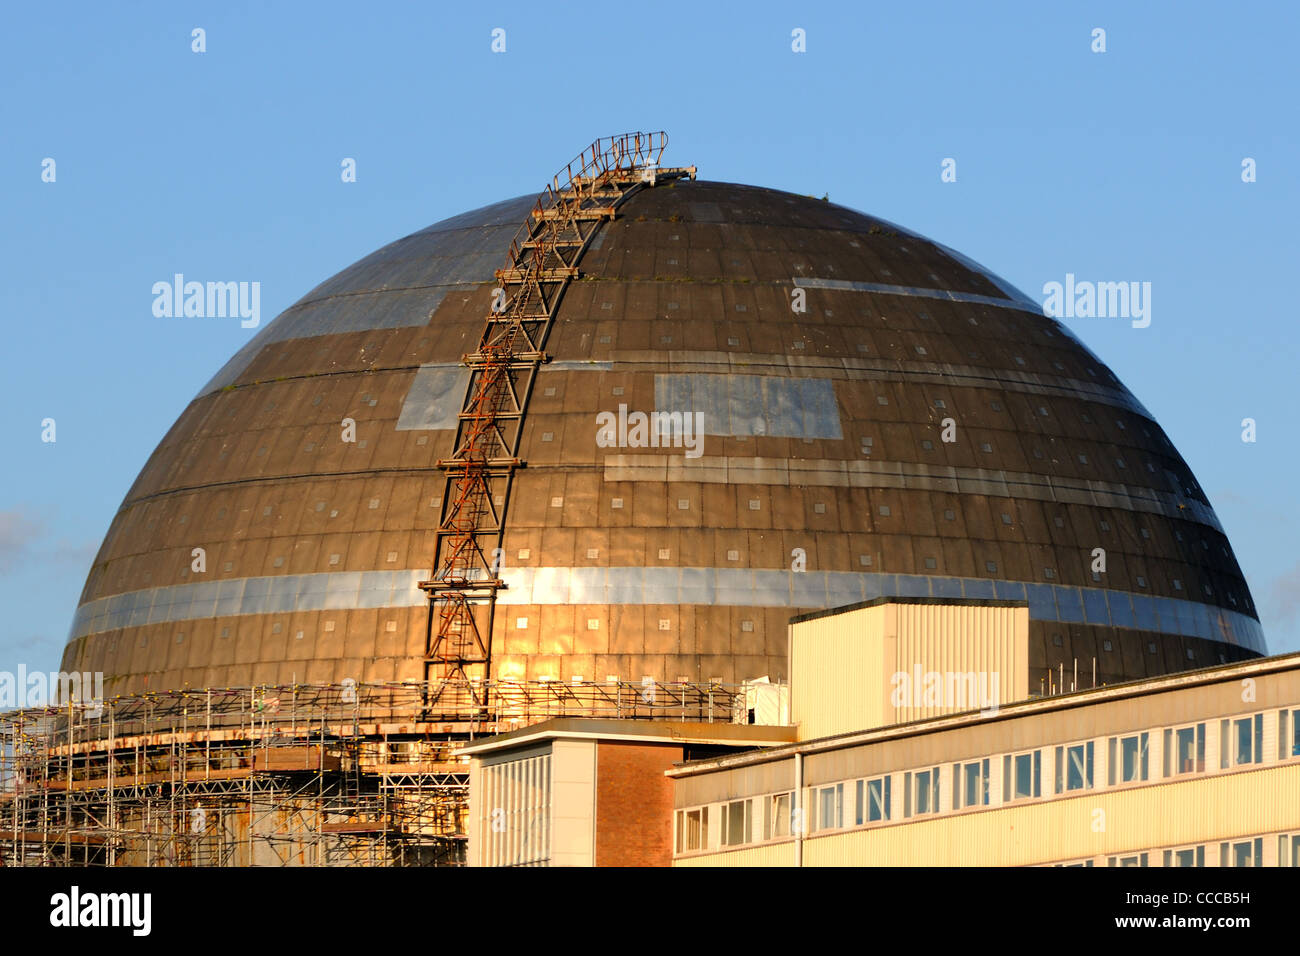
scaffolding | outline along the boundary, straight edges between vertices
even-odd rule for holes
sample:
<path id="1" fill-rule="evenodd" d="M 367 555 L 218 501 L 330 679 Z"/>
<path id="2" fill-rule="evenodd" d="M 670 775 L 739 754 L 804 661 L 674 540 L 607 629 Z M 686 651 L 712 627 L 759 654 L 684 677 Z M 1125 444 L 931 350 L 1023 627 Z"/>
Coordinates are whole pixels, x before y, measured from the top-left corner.
<path id="1" fill-rule="evenodd" d="M 439 707 L 435 689 L 476 676 L 486 683 L 491 677 L 491 637 L 497 592 L 506 585 L 500 577 L 504 525 L 514 472 L 525 463 L 518 457 L 523 421 L 538 370 L 550 358 L 544 350 L 558 306 L 570 281 L 579 277 L 578 261 L 601 224 L 615 217 L 620 204 L 638 189 L 696 174 L 695 167 L 666 168 L 659 166 L 668 138 L 661 132 L 627 134 L 596 140 L 552 178 L 510 244 L 507 266 L 494 272 L 498 283 L 477 349 L 461 358 L 470 373 L 451 456 L 437 463 L 445 470 L 445 485 L 430 579 L 419 583 L 430 599 L 425 642 L 425 675 L 431 690 L 430 707 Z M 488 683 L 466 685 L 487 694 Z M 487 696 L 471 703 L 487 708 Z"/>
<path id="2" fill-rule="evenodd" d="M 605 683 L 517 682 L 440 688 L 440 700 L 491 701 L 491 708 L 429 716 L 424 683 L 346 683 L 179 691 L 119 697 L 99 704 L 24 709 L 0 714 L 0 865 L 143 866 L 399 866 L 458 865 L 464 863 L 468 765 L 457 755 L 464 742 L 556 717 L 570 716 L 715 722 L 732 722 L 738 689 L 714 683 Z"/>

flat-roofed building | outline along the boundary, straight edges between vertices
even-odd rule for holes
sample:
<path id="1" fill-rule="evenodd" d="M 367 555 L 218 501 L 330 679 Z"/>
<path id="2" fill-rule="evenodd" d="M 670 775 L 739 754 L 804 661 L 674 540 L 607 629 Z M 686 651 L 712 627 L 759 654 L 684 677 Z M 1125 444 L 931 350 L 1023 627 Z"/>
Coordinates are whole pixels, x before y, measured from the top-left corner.
<path id="1" fill-rule="evenodd" d="M 899 865 L 1300 866 L 1300 653 L 1007 704 L 999 707 L 810 739 L 757 752 L 689 762 L 667 772 L 674 781 L 674 864 L 680 866 Z M 796 714 L 801 696 L 817 694 L 818 687 L 794 685 L 791 695 Z"/>
<path id="2" fill-rule="evenodd" d="M 672 783 L 663 773 L 675 764 L 697 755 L 727 753 L 790 742 L 795 738 L 791 727 L 659 720 L 614 720 L 583 718 L 558 718 L 468 745 L 460 751 L 470 757 L 470 794 L 467 820 L 468 862 L 470 866 L 669 866 L 672 860 Z"/>

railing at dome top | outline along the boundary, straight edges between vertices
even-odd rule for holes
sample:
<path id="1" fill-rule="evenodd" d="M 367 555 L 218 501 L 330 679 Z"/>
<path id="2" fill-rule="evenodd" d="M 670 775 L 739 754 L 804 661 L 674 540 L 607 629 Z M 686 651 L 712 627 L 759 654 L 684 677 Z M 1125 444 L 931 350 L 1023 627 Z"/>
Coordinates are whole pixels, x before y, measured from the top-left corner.
<path id="1" fill-rule="evenodd" d="M 541 221 L 547 210 L 554 208 L 565 193 L 571 191 L 585 199 L 594 199 L 601 177 L 632 175 L 640 181 L 653 185 L 668 141 L 667 133 L 660 132 L 630 133 L 598 139 L 557 172 L 538 198 L 529 219 L 525 220 L 511 241 L 509 254 L 512 262 L 517 262 L 533 237 L 534 223 Z M 664 170 L 665 174 L 695 172 L 693 167 L 683 170 Z"/>

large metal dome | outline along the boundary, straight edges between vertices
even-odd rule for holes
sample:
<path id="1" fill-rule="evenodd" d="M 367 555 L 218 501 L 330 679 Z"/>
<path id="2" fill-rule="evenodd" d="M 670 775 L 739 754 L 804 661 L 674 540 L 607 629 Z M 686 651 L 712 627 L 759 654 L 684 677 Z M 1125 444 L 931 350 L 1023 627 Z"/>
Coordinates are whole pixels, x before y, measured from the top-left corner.
<path id="1" fill-rule="evenodd" d="M 521 458 L 507 510 L 501 592 L 493 630 L 492 674 L 500 678 L 740 679 L 784 676 L 788 621 L 794 614 L 890 595 L 1028 600 L 1032 686 L 1061 663 L 1111 682 L 1253 656 L 1266 650 L 1248 587 L 1207 498 L 1157 423 L 1102 362 L 1023 294 L 953 251 L 887 222 L 820 200 L 749 186 L 685 180 L 633 192 L 588 247 L 559 307 L 522 430 Z M 103 670 L 109 693 L 203 686 L 421 679 L 425 669 L 428 577 L 445 481 L 436 463 L 449 454 L 468 372 L 458 363 L 477 343 L 510 240 L 535 200 L 525 196 L 457 216 L 393 243 L 327 280 L 269 324 L 200 391 L 149 459 L 113 521 L 88 578 L 63 660 L 65 670 Z M 619 407 L 703 412 L 706 432 L 697 458 L 677 448 L 602 447 L 596 417 Z M 193 548 L 205 549 L 205 573 L 191 572 Z M 342 419 L 354 419 L 356 442 L 341 441 Z M 1106 572 L 1092 572 L 1095 548 L 1105 549 Z M 953 419 L 956 442 L 943 442 L 943 419 Z M 807 570 L 791 569 L 801 548 Z"/>

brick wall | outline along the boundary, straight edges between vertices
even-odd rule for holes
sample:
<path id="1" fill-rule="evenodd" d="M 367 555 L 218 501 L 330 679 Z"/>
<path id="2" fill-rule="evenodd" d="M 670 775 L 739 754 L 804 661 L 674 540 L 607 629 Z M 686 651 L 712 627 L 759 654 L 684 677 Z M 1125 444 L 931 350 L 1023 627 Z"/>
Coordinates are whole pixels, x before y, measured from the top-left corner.
<path id="1" fill-rule="evenodd" d="M 673 801 L 672 782 L 662 772 L 684 758 L 681 745 L 600 742 L 597 746 L 596 797 L 596 866 L 670 866 L 672 859 L 672 821 Z"/>

